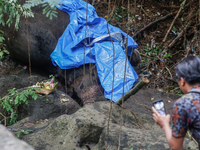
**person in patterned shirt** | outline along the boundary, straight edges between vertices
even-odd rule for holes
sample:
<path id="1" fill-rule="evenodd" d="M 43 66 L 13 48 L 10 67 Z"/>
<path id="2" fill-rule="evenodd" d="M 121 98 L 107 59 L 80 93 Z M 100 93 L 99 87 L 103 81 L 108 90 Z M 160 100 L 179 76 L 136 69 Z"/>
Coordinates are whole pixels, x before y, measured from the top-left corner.
<path id="1" fill-rule="evenodd" d="M 163 116 L 158 113 L 154 107 L 152 107 L 153 114 L 153 118 L 158 125 L 163 129 L 166 136 L 167 141 L 170 147 L 174 150 L 178 150 L 182 149 L 183 145 L 184 138 L 187 132 L 187 130 L 190 130 L 194 139 L 200 144 L 200 58 L 197 56 L 190 55 L 185 58 L 181 63 L 177 65 L 175 69 L 178 79 L 178 84 L 181 90 L 184 94 L 184 95 L 175 102 L 173 107 L 172 120 L 172 128 L 170 128 L 170 115 L 168 114 L 167 116 Z"/>

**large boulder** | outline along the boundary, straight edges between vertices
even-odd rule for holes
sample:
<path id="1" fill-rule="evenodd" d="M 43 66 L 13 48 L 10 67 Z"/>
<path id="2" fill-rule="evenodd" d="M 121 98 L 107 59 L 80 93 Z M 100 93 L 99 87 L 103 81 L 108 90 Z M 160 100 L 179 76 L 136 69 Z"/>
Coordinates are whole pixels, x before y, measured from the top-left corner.
<path id="1" fill-rule="evenodd" d="M 19 89 L 26 87 L 31 86 L 38 82 L 42 81 L 44 78 L 40 76 L 30 76 L 25 73 L 26 74 L 21 75 L 21 77 L 18 75 L 9 75 L 6 77 L 4 77 L 0 78 L 0 96 L 1 98 L 8 94 L 8 92 L 9 90 L 14 88 Z M 0 104 L 0 111 L 2 114 L 7 115 L 6 111 L 5 110 Z M 4 119 L 2 115 L 0 115 L 0 120 Z"/>
<path id="2" fill-rule="evenodd" d="M 77 150 L 85 148 L 86 144 L 95 145 L 99 142 L 100 135 L 101 135 L 103 130 L 107 125 L 107 121 L 109 113 L 109 102 L 99 102 L 89 105 L 87 105 L 80 109 L 75 113 L 71 115 L 63 115 L 54 120 L 52 123 L 43 130 L 33 133 L 27 136 L 24 136 L 23 140 L 27 141 L 29 143 L 36 149 L 44 149 L 53 150 L 57 149 L 62 150 L 71 150 L 75 149 Z M 112 113 L 110 122 L 116 124 L 120 124 L 120 116 L 121 108 L 115 105 L 114 104 Z M 124 126 L 131 128 L 136 127 L 133 123 L 127 120 L 136 121 L 133 115 L 129 112 L 125 110 L 124 115 L 123 127 Z"/>
<path id="3" fill-rule="evenodd" d="M 51 20 L 41 13 L 43 8 L 40 6 L 36 6 L 38 7 L 31 8 L 34 13 L 34 18 L 28 18 L 28 21 L 29 22 L 25 22 L 27 21 L 24 17 L 21 17 L 21 20 L 19 25 L 20 27 L 18 31 L 14 31 L 14 25 L 13 25 L 9 28 L 0 26 L 0 30 L 1 29 L 4 31 L 5 41 L 8 50 L 9 50 L 12 57 L 22 62 L 27 64 L 29 63 L 28 46 L 28 39 L 29 37 L 30 52 L 31 61 L 31 65 L 34 66 L 40 67 L 47 70 L 52 71 L 53 66 L 50 59 L 50 55 L 53 51 L 56 46 L 57 42 L 59 38 L 63 33 L 70 21 L 69 16 L 68 14 L 64 12 L 57 9 L 58 13 L 56 19 L 55 17 Z M 29 36 L 27 39 L 27 24 L 28 23 L 28 27 Z M 26 1 L 24 0 L 19 0 L 19 3 L 22 4 Z"/>
<path id="4" fill-rule="evenodd" d="M 6 129 L 6 127 L 4 127 L 4 126 L 0 124 L 0 149 L 3 150 L 35 150 L 32 147 L 25 142 L 16 138 L 11 132 Z"/>
<path id="5" fill-rule="evenodd" d="M 47 118 L 60 116 L 62 114 L 71 114 L 75 112 L 79 109 L 80 109 L 80 105 L 73 99 L 65 93 L 62 92 L 58 90 L 57 90 L 52 93 L 48 95 L 40 95 L 38 101 L 36 101 L 31 98 L 29 100 L 29 106 L 28 106 L 24 104 L 18 107 L 18 119 L 22 119 L 28 116 L 31 116 L 32 120 L 46 119 Z M 35 76 L 21 77 L 17 75 L 8 75 L 10 76 L 0 78 L 0 88 L 1 94 L 0 92 L 0 97 L 2 97 L 8 94 L 8 90 L 14 88 L 18 89 L 18 92 L 20 92 L 27 88 L 29 86 L 35 85 L 37 82 L 41 82 L 45 78 L 40 76 Z M 0 112 L 4 114 L 5 115 L 7 114 L 5 110 L 0 105 Z M 68 100 L 68 102 L 64 102 L 60 101 L 63 99 Z M 0 120 L 4 119 L 2 115 L 0 115 Z"/>
<path id="6" fill-rule="evenodd" d="M 57 90 L 47 95 L 41 95 L 39 96 L 39 100 L 36 101 L 31 98 L 28 106 L 24 104 L 19 107 L 18 109 L 19 119 L 22 119 L 26 117 L 30 117 L 30 121 L 33 120 L 43 120 L 57 117 L 63 114 L 69 114 L 69 115 L 74 113 L 78 110 L 80 109 L 80 105 L 74 100 L 66 94 L 60 91 L 57 91 Z"/>
<path id="7" fill-rule="evenodd" d="M 44 78 L 40 76 L 35 76 L 21 77 L 18 75 L 8 75 L 10 76 L 0 78 L 0 97 L 2 97 L 6 95 L 7 93 L 8 95 L 8 90 L 12 89 L 14 88 L 19 89 L 30 86 L 34 85 L 38 82 L 42 81 Z"/>
<path id="8" fill-rule="evenodd" d="M 121 130 L 120 146 L 122 147 L 119 149 L 124 149 L 130 150 L 131 148 L 136 149 L 164 149 L 168 150 L 170 149 L 166 141 L 164 133 L 160 127 L 153 120 L 151 115 L 136 113 L 134 113 L 127 109 L 123 109 L 123 119 L 121 119 L 122 108 L 114 103 L 112 106 L 112 110 L 109 116 L 110 108 L 110 102 L 97 102 L 93 104 L 86 105 L 75 113 L 71 115 L 64 114 L 57 118 L 44 128 L 33 133 L 22 137 L 23 140 L 32 145 L 35 149 L 52 150 L 58 149 L 61 150 L 83 150 L 87 149 L 96 150 L 105 150 L 107 145 L 110 150 L 118 149 L 120 132 Z M 197 148 L 193 142 L 186 138 L 184 144 L 184 149 L 190 148 L 193 149 Z M 109 124 L 109 137 L 108 134 L 108 119 L 110 119 Z M 123 126 L 120 129 L 120 123 Z M 108 139 L 108 145 L 106 144 Z"/>

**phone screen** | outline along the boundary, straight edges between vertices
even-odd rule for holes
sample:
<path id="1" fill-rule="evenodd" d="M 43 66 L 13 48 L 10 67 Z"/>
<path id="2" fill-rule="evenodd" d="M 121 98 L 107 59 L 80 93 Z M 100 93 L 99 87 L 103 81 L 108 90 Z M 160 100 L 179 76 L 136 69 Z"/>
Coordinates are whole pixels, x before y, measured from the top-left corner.
<path id="1" fill-rule="evenodd" d="M 164 104 L 163 100 L 156 100 L 158 101 L 154 101 L 153 104 L 154 107 L 161 115 L 166 116 Z"/>

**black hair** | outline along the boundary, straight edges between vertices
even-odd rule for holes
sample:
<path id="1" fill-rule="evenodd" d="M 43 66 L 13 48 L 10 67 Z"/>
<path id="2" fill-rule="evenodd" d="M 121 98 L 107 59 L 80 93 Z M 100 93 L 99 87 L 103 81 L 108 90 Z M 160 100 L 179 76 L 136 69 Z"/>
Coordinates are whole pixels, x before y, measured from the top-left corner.
<path id="1" fill-rule="evenodd" d="M 190 55 L 186 57 L 181 63 L 176 66 L 175 70 L 179 80 L 180 80 L 181 77 L 185 79 L 185 80 L 188 84 L 193 85 L 199 83 L 200 83 L 200 58 L 198 56 Z"/>

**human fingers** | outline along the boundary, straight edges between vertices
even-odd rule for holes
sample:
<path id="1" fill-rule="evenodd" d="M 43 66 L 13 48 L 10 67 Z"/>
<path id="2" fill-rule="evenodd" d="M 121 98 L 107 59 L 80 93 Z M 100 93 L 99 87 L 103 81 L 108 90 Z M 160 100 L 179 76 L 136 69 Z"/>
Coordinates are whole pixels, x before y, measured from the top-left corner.
<path id="1" fill-rule="evenodd" d="M 158 118 L 157 114 L 153 113 L 153 117 Z"/>
<path id="2" fill-rule="evenodd" d="M 154 112 L 153 117 L 153 119 L 157 122 L 158 117 L 157 116 Z"/>
<path id="3" fill-rule="evenodd" d="M 168 123 L 169 121 L 170 123 L 170 117 L 172 117 L 168 114 L 166 117 Z"/>
<path id="4" fill-rule="evenodd" d="M 154 114 L 155 113 L 156 115 L 160 115 L 159 114 L 156 109 L 152 106 L 152 110 Z"/>

